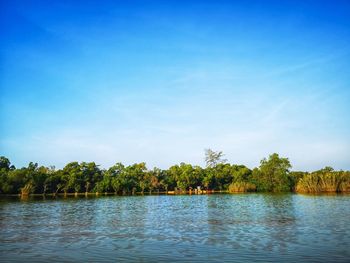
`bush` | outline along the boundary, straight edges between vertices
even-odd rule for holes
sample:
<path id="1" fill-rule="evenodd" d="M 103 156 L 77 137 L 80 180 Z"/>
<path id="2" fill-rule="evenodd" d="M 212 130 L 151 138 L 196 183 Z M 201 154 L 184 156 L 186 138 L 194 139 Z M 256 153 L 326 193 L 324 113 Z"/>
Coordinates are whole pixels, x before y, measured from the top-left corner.
<path id="1" fill-rule="evenodd" d="M 297 184 L 296 188 L 296 192 L 307 193 L 333 192 L 346 192 L 350 191 L 350 173 L 341 171 L 337 172 L 330 170 L 322 169 L 324 170 L 317 171 L 310 174 L 306 174 L 304 177 L 300 178 Z"/>
<path id="2" fill-rule="evenodd" d="M 247 192 L 255 192 L 256 190 L 256 185 L 248 182 L 234 182 L 236 183 L 232 183 L 229 187 L 229 191 L 230 193 Z"/>

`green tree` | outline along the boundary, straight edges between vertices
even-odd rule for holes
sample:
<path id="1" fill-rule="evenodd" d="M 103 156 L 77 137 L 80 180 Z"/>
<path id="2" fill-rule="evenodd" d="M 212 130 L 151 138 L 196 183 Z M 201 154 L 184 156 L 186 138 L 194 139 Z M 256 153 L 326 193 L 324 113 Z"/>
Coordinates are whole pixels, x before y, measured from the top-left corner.
<path id="1" fill-rule="evenodd" d="M 123 194 L 130 193 L 135 194 L 135 192 L 139 189 L 139 181 L 143 179 L 145 175 L 146 169 L 147 171 L 146 164 L 144 163 L 138 163 L 140 164 L 135 164 L 125 167 L 124 172 L 120 174 L 120 181 Z"/>
<path id="2" fill-rule="evenodd" d="M 123 174 L 125 170 L 125 166 L 121 163 L 116 163 L 116 164 L 108 169 L 106 173 L 106 176 L 110 178 L 110 180 L 111 186 L 115 193 L 120 193 L 122 190 L 122 180 Z"/>
<path id="3" fill-rule="evenodd" d="M 83 173 L 79 163 L 77 162 L 72 162 L 70 163 L 69 163 L 63 168 L 62 173 L 62 179 L 64 183 L 63 189 L 65 193 L 68 192 L 73 191 L 77 193 L 81 191 L 83 189 L 84 183 Z"/>
<path id="4" fill-rule="evenodd" d="M 174 177 L 170 171 L 169 172 L 169 168 L 168 170 L 162 170 L 160 182 L 161 187 L 166 191 L 166 192 L 170 190 L 174 190 L 176 186 L 176 181 Z"/>
<path id="5" fill-rule="evenodd" d="M 161 188 L 162 170 L 160 169 L 155 167 L 155 168 L 147 173 L 148 174 L 149 182 L 149 192 L 152 193 L 152 191 L 158 190 L 159 191 L 160 186 Z"/>
<path id="6" fill-rule="evenodd" d="M 54 168 L 51 168 L 47 177 L 44 183 L 46 190 L 52 193 L 57 194 L 60 192 L 64 185 L 64 183 L 62 179 L 62 170 L 58 170 L 57 172 Z"/>
<path id="7" fill-rule="evenodd" d="M 2 156 L 0 158 L 0 193 L 4 193 L 7 194 L 12 192 L 13 191 L 13 187 L 10 181 L 8 176 L 10 169 L 11 164 L 9 160 L 6 157 Z"/>
<path id="8" fill-rule="evenodd" d="M 80 164 L 82 175 L 84 183 L 84 188 L 86 193 L 95 188 L 95 185 L 102 180 L 103 176 L 102 177 L 102 172 L 97 165 L 93 162 L 88 163 L 84 162 Z"/>
<path id="9" fill-rule="evenodd" d="M 3 170 L 7 171 L 15 169 L 15 167 L 11 165 L 11 163 L 9 159 L 3 156 L 1 156 L 0 159 L 0 170 L 5 169 Z"/>
<path id="10" fill-rule="evenodd" d="M 289 169 L 292 168 L 288 158 L 280 158 L 278 154 L 274 153 L 274 154 L 270 155 L 268 159 L 265 158 L 261 160 L 259 169 L 253 169 L 254 182 L 257 187 L 258 191 L 277 192 L 291 191 L 292 184 L 291 179 L 289 175 Z"/>

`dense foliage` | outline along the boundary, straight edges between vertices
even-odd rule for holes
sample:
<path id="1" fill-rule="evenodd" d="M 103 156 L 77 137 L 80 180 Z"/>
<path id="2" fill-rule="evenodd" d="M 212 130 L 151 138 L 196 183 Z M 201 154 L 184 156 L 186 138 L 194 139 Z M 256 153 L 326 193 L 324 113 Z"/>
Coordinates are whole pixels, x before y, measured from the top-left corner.
<path id="1" fill-rule="evenodd" d="M 350 192 L 350 177 L 349 172 L 339 171 L 335 171 L 330 167 L 325 167 L 325 168 L 315 172 L 306 174 L 298 180 L 298 182 L 296 185 L 296 191 L 301 192 L 307 193 L 328 192 Z"/>
<path id="2" fill-rule="evenodd" d="M 182 192 L 197 188 L 199 185 L 202 189 L 219 190 L 228 190 L 232 192 L 245 192 L 254 191 L 277 192 L 293 191 L 314 193 L 319 192 L 341 192 L 350 191 L 350 171 L 335 171 L 329 167 L 311 173 L 305 172 L 290 172 L 291 165 L 288 159 L 279 157 L 276 153 L 270 155 L 268 159 L 261 160 L 260 166 L 252 170 L 243 165 L 228 164 L 222 157 L 222 152 L 214 152 L 206 149 L 206 168 L 183 163 L 172 166 L 168 169 L 164 170 L 157 168 L 151 170 L 147 169 L 146 164 L 142 163 L 125 166 L 121 163 L 117 163 L 108 169 L 102 169 L 93 162 L 71 162 L 61 169 L 50 167 L 40 166 L 36 163 L 31 163 L 26 167 L 16 169 L 6 157 L 0 157 L 0 194 L 34 194 L 92 192 L 113 192 L 119 194 L 136 194 L 134 193 L 177 191 Z"/>

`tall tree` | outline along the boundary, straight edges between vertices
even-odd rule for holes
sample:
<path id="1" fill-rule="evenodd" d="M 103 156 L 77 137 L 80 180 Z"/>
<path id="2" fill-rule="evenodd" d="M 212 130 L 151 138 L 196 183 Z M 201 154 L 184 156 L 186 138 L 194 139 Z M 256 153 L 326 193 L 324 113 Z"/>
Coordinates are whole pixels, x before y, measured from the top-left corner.
<path id="1" fill-rule="evenodd" d="M 209 167 L 214 167 L 218 164 L 227 162 L 227 159 L 223 159 L 224 154 L 223 153 L 222 151 L 218 151 L 216 152 L 210 149 L 205 149 L 205 158 L 206 166 Z"/>
<path id="2" fill-rule="evenodd" d="M 291 185 L 291 179 L 289 175 L 289 169 L 292 168 L 288 158 L 280 158 L 278 154 L 274 153 L 274 154 L 270 155 L 268 159 L 265 158 L 261 160 L 259 169 L 254 169 L 253 173 L 254 175 L 255 182 L 257 186 L 259 191 L 280 192 L 286 191 L 290 191 L 292 186 Z"/>

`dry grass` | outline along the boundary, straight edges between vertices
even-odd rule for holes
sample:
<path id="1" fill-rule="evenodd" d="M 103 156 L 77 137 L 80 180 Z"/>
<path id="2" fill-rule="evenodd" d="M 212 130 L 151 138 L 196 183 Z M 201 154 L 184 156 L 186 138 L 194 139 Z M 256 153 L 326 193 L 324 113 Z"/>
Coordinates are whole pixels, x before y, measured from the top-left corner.
<path id="1" fill-rule="evenodd" d="M 296 186 L 296 192 L 305 193 L 310 193 L 333 192 L 346 192 L 350 191 L 350 173 L 341 171 L 337 172 L 331 171 L 333 172 L 323 172 L 325 173 L 315 172 L 310 174 L 306 174 L 304 177 L 300 178 Z"/>
<path id="2" fill-rule="evenodd" d="M 256 190 L 256 186 L 254 184 L 247 182 L 234 182 L 236 183 L 232 183 L 229 187 L 229 191 L 230 193 L 247 192 L 255 192 Z"/>

